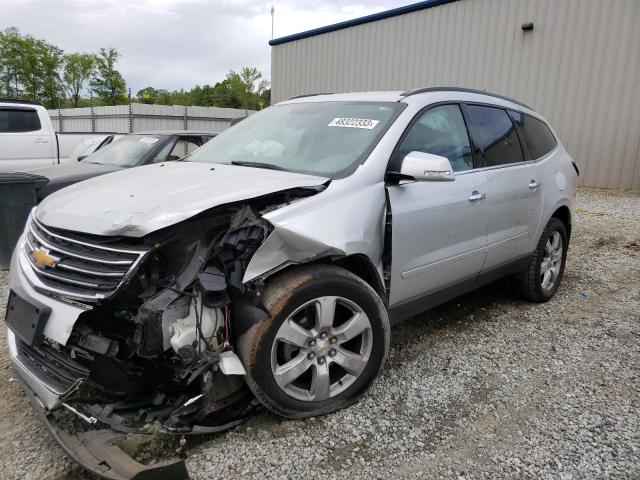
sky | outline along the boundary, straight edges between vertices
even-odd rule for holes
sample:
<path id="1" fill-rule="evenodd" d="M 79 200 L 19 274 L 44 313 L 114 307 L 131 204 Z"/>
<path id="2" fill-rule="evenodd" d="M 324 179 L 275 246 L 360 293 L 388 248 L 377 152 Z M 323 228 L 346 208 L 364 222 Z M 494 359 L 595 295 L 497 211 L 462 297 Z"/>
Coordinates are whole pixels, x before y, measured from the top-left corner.
<path id="1" fill-rule="evenodd" d="M 61 47 L 66 53 L 79 52 L 97 52 L 100 47 L 115 47 L 121 54 L 118 67 L 134 94 L 146 86 L 168 89 L 189 89 L 196 85 L 213 84 L 223 79 L 230 70 L 238 71 L 244 66 L 256 66 L 268 80 L 270 73 L 271 5 L 275 7 L 274 37 L 276 38 L 416 2 L 395 0 L 296 0 L 264 2 L 253 0 L 0 0 L 0 30 L 15 25 L 23 34 L 27 33 Z"/>

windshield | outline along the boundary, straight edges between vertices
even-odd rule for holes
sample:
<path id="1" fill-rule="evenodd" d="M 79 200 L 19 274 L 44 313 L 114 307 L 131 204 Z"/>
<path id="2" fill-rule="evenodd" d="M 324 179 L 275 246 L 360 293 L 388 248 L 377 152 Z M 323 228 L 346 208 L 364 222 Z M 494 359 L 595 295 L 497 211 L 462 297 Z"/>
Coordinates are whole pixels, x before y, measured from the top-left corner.
<path id="1" fill-rule="evenodd" d="M 167 136 L 157 135 L 140 135 L 131 134 L 122 137 L 85 158 L 82 162 L 123 167 L 132 167 L 138 165 L 149 151 L 157 147 L 166 140 Z"/>
<path id="2" fill-rule="evenodd" d="M 381 136 L 395 113 L 401 106 L 397 103 L 341 102 L 323 102 L 319 103 L 301 103 L 277 105 L 254 114 L 211 140 L 188 157 L 187 161 L 233 164 L 276 169 L 329 176 L 346 169 L 358 161 Z"/>

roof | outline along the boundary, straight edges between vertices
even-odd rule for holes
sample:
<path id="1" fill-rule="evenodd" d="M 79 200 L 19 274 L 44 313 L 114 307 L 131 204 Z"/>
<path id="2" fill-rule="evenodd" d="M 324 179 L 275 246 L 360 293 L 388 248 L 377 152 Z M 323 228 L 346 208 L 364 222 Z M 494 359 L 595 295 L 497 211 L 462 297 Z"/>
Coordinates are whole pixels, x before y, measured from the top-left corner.
<path id="1" fill-rule="evenodd" d="M 0 103 L 4 103 L 21 104 L 27 105 L 42 106 L 41 102 L 35 101 L 16 99 L 4 98 L 0 98 Z"/>
<path id="2" fill-rule="evenodd" d="M 388 18 L 420 10 L 431 8 L 449 3 L 452 3 L 459 0 L 426 0 L 420 2 L 358 18 L 302 32 L 270 40 L 269 45 L 273 46 L 298 40 L 351 27 Z"/>
<path id="3" fill-rule="evenodd" d="M 337 93 L 327 93 L 300 95 L 280 103 L 298 103 L 335 101 L 352 102 L 400 102 L 411 103 L 413 96 L 426 95 L 432 95 L 436 101 L 447 100 L 473 102 L 486 102 L 517 110 L 525 110 L 529 113 L 536 113 L 530 107 L 516 100 L 494 93 L 480 90 L 450 86 L 437 86 L 412 89 L 405 91 L 380 91 Z"/>
<path id="4" fill-rule="evenodd" d="M 185 135 L 183 136 L 189 135 L 193 136 L 194 135 L 218 135 L 219 132 L 205 131 L 178 130 L 148 130 L 150 131 L 134 132 L 132 134 L 145 135 Z"/>
<path id="5" fill-rule="evenodd" d="M 402 98 L 400 91 L 372 91 L 370 92 L 359 92 L 337 93 L 325 93 L 302 95 L 290 98 L 283 103 L 301 103 L 312 102 L 335 101 L 360 101 L 383 102 L 399 102 Z"/>

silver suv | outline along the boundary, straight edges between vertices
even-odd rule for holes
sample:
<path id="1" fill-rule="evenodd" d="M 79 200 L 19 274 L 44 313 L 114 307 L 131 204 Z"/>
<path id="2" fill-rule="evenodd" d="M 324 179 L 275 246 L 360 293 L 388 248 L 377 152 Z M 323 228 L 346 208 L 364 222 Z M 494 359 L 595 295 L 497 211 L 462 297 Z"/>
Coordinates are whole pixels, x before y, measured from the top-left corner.
<path id="1" fill-rule="evenodd" d="M 493 94 L 454 88 L 428 88 L 410 91 L 305 96 L 288 100 L 258 113 L 222 133 L 182 161 L 150 165 L 85 181 L 51 195 L 33 212 L 13 257 L 7 319 L 12 360 L 27 392 L 52 423 L 60 406 L 91 422 L 101 422 L 118 431 L 144 430 L 152 423 L 176 433 L 217 431 L 241 422 L 257 402 L 287 419 L 327 414 L 352 403 L 368 388 L 384 363 L 389 346 L 390 325 L 502 277 L 512 276 L 524 296 L 535 303 L 550 300 L 561 282 L 570 235 L 578 169 L 544 119 L 525 105 Z"/>

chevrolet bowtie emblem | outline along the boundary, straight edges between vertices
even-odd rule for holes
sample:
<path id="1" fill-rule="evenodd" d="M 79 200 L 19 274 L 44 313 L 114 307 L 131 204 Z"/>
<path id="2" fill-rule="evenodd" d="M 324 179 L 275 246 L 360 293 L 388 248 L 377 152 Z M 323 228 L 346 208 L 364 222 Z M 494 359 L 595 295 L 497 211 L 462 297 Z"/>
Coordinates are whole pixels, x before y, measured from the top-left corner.
<path id="1" fill-rule="evenodd" d="M 47 267 L 54 268 L 57 264 L 59 262 L 59 258 L 52 256 L 47 249 L 41 247 L 31 251 L 30 254 L 37 266 L 41 267 Z"/>

